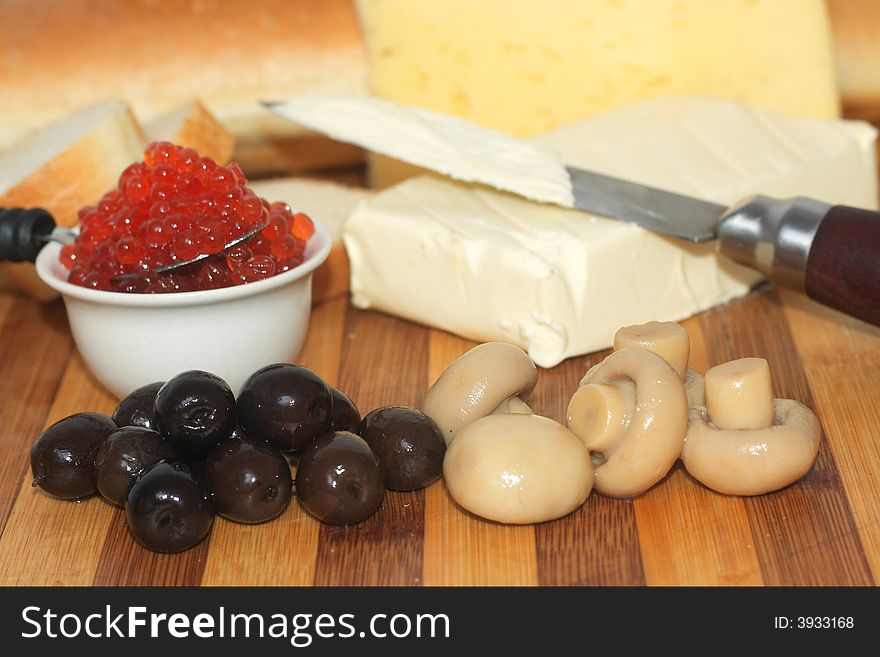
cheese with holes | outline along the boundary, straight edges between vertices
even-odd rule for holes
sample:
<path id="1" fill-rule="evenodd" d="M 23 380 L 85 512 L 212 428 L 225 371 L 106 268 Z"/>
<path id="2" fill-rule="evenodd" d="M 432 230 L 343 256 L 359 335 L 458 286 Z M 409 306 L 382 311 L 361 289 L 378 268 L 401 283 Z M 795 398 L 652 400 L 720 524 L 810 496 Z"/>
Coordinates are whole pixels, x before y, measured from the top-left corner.
<path id="1" fill-rule="evenodd" d="M 450 113 L 517 136 L 532 136 L 564 123 L 640 99 L 671 94 L 707 93 L 746 101 L 756 106 L 798 116 L 836 117 L 839 113 L 829 22 L 824 0 L 524 0 L 357 0 L 369 58 L 369 85 L 372 93 L 394 101 Z"/>
<path id="2" fill-rule="evenodd" d="M 692 245 L 645 231 L 635 226 L 568 209 L 534 203 L 506 193 L 432 177 L 414 177 L 361 203 L 345 226 L 343 238 L 350 259 L 352 300 L 357 307 L 377 309 L 480 341 L 501 340 L 523 347 L 540 366 L 551 367 L 565 358 L 612 346 L 614 332 L 621 326 L 653 320 L 678 320 L 747 293 L 760 276 L 714 254 L 714 244 Z M 733 204 L 747 194 L 760 193 L 781 197 L 807 195 L 829 202 L 876 208 L 877 174 L 874 156 L 875 129 L 862 122 L 786 118 L 725 100 L 693 97 L 650 100 L 559 128 L 538 139 L 573 164 L 725 204 Z"/>

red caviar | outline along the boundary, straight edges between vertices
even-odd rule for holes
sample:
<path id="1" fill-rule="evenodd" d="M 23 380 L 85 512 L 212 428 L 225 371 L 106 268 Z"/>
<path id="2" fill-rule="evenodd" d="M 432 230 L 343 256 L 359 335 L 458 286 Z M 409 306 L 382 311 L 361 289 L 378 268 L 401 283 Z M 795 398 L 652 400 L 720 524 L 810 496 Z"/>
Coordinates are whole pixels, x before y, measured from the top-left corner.
<path id="1" fill-rule="evenodd" d="M 315 228 L 310 218 L 282 203 L 268 203 L 247 187 L 247 180 L 237 163 L 222 166 L 192 149 L 161 141 L 148 145 L 142 162 L 133 163 L 121 174 L 117 188 L 106 193 L 97 204 L 79 210 L 80 232 L 75 242 L 61 248 L 60 260 L 69 271 L 69 283 L 108 291 L 146 293 L 182 292 L 226 287 L 260 280 L 288 270 L 304 262 L 305 247 Z M 209 257 L 161 274 L 154 270 L 201 256 Z M 226 251 L 226 243 L 262 227 L 255 236 Z"/>

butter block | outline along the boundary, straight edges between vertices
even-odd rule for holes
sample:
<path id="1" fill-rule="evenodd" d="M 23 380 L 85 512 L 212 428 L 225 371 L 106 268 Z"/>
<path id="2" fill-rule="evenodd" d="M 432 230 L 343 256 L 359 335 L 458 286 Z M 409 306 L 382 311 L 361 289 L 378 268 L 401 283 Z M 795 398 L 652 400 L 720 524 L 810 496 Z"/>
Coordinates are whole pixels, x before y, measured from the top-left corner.
<path id="1" fill-rule="evenodd" d="M 640 99 L 664 95 L 696 93 L 719 95 L 795 116 L 838 117 L 839 112 L 829 20 L 824 0 L 547 0 L 357 0 L 369 61 L 368 85 L 373 94 L 393 101 L 458 115 L 516 136 L 533 136 L 561 124 Z"/>
<path id="2" fill-rule="evenodd" d="M 761 275 L 717 258 L 712 244 L 688 245 L 630 225 L 563 208 L 539 205 L 508 194 L 428 177 L 414 177 L 358 205 L 345 227 L 343 237 L 350 261 L 352 302 L 355 306 L 380 310 L 480 341 L 500 340 L 520 346 L 541 367 L 553 367 L 565 358 L 609 347 L 617 328 L 650 320 L 677 320 L 746 293 Z"/>
<path id="3" fill-rule="evenodd" d="M 359 203 L 342 234 L 350 260 L 352 301 L 358 307 L 373 308 L 478 340 L 503 340 L 525 348 L 538 365 L 550 368 L 566 358 L 610 347 L 618 327 L 650 321 L 676 321 L 749 292 L 761 276 L 716 255 L 713 244 L 691 245 L 626 224 L 569 209 L 533 203 L 502 192 L 431 177 L 415 177 Z M 807 195 L 829 202 L 877 208 L 877 173 L 873 152 L 877 132 L 865 123 L 786 118 L 714 98 L 672 98 L 648 101 L 562 127 L 537 140 L 558 150 L 566 162 L 729 205 L 754 192 L 783 197 Z"/>

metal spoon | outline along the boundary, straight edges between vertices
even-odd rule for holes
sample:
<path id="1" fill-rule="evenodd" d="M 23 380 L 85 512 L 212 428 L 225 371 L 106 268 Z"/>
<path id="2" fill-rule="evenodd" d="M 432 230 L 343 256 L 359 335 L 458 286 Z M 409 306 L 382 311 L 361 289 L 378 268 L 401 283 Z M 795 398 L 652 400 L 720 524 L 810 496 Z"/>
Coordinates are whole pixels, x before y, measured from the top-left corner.
<path id="1" fill-rule="evenodd" d="M 50 213 L 42 208 L 25 209 L 21 208 L 0 208 L 0 260 L 15 262 L 34 262 L 39 251 L 50 241 L 62 244 L 72 243 L 76 238 L 76 233 L 72 230 L 58 226 Z M 140 276 L 146 273 L 164 273 L 184 267 L 208 258 L 217 254 L 201 254 L 188 260 L 176 261 L 148 271 L 113 276 L 111 280 L 118 281 Z M 222 252 L 247 241 L 266 227 L 259 226 L 225 243 Z"/>

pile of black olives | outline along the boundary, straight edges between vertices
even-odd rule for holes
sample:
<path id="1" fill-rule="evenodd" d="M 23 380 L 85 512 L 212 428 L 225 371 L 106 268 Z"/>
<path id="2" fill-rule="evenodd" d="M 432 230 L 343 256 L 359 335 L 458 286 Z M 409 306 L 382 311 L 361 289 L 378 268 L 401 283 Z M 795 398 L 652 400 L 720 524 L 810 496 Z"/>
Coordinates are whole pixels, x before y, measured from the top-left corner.
<path id="1" fill-rule="evenodd" d="M 296 364 L 280 363 L 262 368 L 249 377 L 236 398 L 226 381 L 208 372 L 193 370 L 181 373 L 169 380 L 140 387 L 120 402 L 111 418 L 97 413 L 78 413 L 53 424 L 40 435 L 30 451 L 34 485 L 61 499 L 79 499 L 98 493 L 113 505 L 124 506 L 129 528 L 136 541 L 154 551 L 177 552 L 192 548 L 209 534 L 215 514 L 239 523 L 262 523 L 277 517 L 287 508 L 294 491 L 303 508 L 323 522 L 347 526 L 369 518 L 381 506 L 386 489 L 409 492 L 426 486 L 440 477 L 446 443 L 435 423 L 420 411 L 400 405 L 376 409 L 363 418 L 349 396 L 326 384 L 315 372 Z M 294 479 L 288 459 L 298 461 Z"/>

